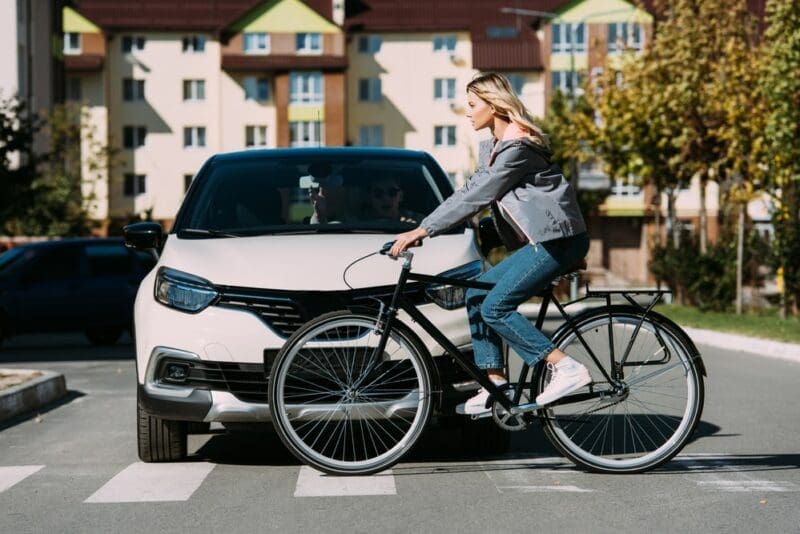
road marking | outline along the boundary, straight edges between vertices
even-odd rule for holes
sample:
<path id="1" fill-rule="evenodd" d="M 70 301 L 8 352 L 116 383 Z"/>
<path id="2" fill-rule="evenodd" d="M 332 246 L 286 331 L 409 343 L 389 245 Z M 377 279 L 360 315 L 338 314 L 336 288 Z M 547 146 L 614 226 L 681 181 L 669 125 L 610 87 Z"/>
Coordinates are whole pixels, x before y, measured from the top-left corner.
<path id="1" fill-rule="evenodd" d="M 758 457 L 710 454 L 692 454 L 677 458 L 676 461 L 684 462 L 687 469 L 697 472 L 686 477 L 695 483 L 698 488 L 728 492 L 796 492 L 800 490 L 796 484 L 789 482 L 779 482 L 754 478 L 742 471 L 742 465 L 737 465 L 737 461 L 744 462 L 751 468 L 755 465 L 754 461 Z"/>
<path id="2" fill-rule="evenodd" d="M 529 493 L 552 492 L 573 492 L 580 493 L 593 492 L 594 490 L 582 488 L 571 485 L 563 485 L 523 486 L 505 486 L 495 485 L 500 493 Z"/>
<path id="3" fill-rule="evenodd" d="M 42 469 L 45 465 L 25 465 L 23 466 L 0 466 L 0 494 L 26 478 Z"/>
<path id="4" fill-rule="evenodd" d="M 696 481 L 698 487 L 707 487 L 728 492 L 794 492 L 798 491 L 798 487 L 791 483 L 777 482 L 766 480 L 723 480 L 706 480 Z"/>
<path id="5" fill-rule="evenodd" d="M 562 477 L 581 474 L 572 465 L 567 463 L 565 459 L 556 457 L 543 457 L 523 460 L 509 460 L 494 462 L 484 465 L 484 471 L 499 493 L 584 493 L 593 492 L 594 490 L 580 487 L 572 484 L 561 484 Z"/>
<path id="6" fill-rule="evenodd" d="M 394 476 L 391 470 L 384 471 L 378 474 L 369 476 L 343 476 L 339 477 L 325 474 L 307 466 L 300 466 L 294 497 L 356 496 L 375 495 L 397 495 Z"/>
<path id="7" fill-rule="evenodd" d="M 216 464 L 195 462 L 188 463 L 152 464 L 137 462 L 129 466 L 119 473 L 87 499 L 83 502 L 92 503 L 155 502 L 160 501 L 187 501 L 214 468 Z"/>

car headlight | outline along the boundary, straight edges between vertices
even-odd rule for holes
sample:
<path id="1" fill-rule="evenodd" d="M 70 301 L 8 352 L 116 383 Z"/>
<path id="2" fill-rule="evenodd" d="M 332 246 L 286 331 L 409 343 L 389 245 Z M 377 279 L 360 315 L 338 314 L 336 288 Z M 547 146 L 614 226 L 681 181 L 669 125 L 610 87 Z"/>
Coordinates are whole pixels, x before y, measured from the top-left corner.
<path id="1" fill-rule="evenodd" d="M 189 313 L 198 313 L 207 307 L 218 297 L 218 293 L 209 281 L 196 276 L 169 268 L 163 267 L 158 270 L 155 286 L 155 299 L 166 306 Z"/>
<path id="2" fill-rule="evenodd" d="M 434 303 L 447 310 L 451 310 L 465 306 L 465 299 L 467 288 L 445 285 L 431 286 L 425 290 L 426 294 Z M 482 273 L 482 262 L 477 260 L 440 274 L 440 276 L 468 280 L 476 278 Z"/>

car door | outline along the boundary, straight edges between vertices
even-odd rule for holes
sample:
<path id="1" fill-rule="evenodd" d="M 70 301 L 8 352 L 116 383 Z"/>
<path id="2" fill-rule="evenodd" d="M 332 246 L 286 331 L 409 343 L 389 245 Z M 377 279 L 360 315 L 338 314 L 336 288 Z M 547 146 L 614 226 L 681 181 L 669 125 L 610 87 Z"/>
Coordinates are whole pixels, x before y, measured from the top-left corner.
<path id="1" fill-rule="evenodd" d="M 76 327 L 79 321 L 81 283 L 80 246 L 76 244 L 55 243 L 49 246 L 36 247 L 31 249 L 27 263 L 16 287 L 15 309 L 11 311 L 20 330 L 27 331 L 43 331 L 69 329 Z"/>
<path id="2" fill-rule="evenodd" d="M 87 267 L 87 275 L 83 284 L 83 293 L 85 321 L 86 327 L 107 325 L 127 327 L 131 323 L 133 303 L 140 279 L 133 255 L 121 241 L 100 241 L 85 244 L 83 251 L 84 262 Z"/>

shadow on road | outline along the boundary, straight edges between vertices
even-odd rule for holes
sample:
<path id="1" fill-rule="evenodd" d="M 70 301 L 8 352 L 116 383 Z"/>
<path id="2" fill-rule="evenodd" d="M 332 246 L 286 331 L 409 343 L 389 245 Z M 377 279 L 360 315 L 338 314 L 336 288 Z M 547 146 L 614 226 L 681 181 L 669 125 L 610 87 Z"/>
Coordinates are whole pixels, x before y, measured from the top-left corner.
<path id="1" fill-rule="evenodd" d="M 93 346 L 81 333 L 64 333 L 62 334 L 43 334 L 39 335 L 29 334 L 17 336 L 4 341 L 0 349 L 0 366 L 4 363 L 21 363 L 111 360 L 120 360 L 133 359 L 135 355 L 135 349 L 132 338 L 125 332 L 116 344 L 105 346 Z"/>
<path id="2" fill-rule="evenodd" d="M 393 475 L 446 474 L 493 470 L 540 469 L 574 471 L 577 467 L 557 452 L 537 426 L 521 432 L 511 433 L 507 453 L 475 452 L 475 444 L 465 443 L 459 428 L 446 428 L 430 424 L 424 436 L 411 452 L 402 460 L 402 464 L 393 468 Z M 227 432 L 223 430 L 210 436 L 195 452 L 191 459 L 223 464 L 272 466 L 292 466 L 301 464 L 283 445 L 270 425 L 265 425 L 249 432 Z M 773 455 L 752 453 L 743 455 L 698 454 L 683 454 L 650 473 L 656 475 L 786 470 L 800 468 L 800 454 L 783 454 Z M 714 424 L 700 421 L 691 441 L 730 434 L 718 434 L 722 429 Z"/>
<path id="3" fill-rule="evenodd" d="M 36 418 L 72 402 L 77 399 L 86 396 L 83 392 L 79 391 L 69 390 L 65 396 L 58 400 L 41 407 L 36 410 L 22 414 L 0 422 L 0 431 L 1 431 L 16 425 Z"/>

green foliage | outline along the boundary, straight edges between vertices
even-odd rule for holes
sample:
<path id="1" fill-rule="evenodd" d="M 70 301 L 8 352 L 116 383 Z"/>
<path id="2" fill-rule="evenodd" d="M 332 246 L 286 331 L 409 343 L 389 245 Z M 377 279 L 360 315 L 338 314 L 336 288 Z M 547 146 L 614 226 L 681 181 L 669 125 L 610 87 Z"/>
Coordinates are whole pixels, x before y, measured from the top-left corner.
<path id="1" fill-rule="evenodd" d="M 765 140 L 768 166 L 767 189 L 773 194 L 776 206 L 773 216 L 773 223 L 775 231 L 775 265 L 783 269 L 786 292 L 785 308 L 794 307 L 795 313 L 800 305 L 800 204 L 800 103 L 800 15 L 800 4 L 791 0 L 769 0 L 766 7 L 768 23 L 765 33 L 762 67 L 760 71 L 760 88 L 762 92 L 766 111 Z"/>
<path id="2" fill-rule="evenodd" d="M 94 186 L 108 167 L 109 159 L 105 148 L 88 125 L 88 117 L 82 115 L 79 105 L 57 105 L 45 121 L 30 118 L 23 105 L 12 100 L 1 100 L 0 105 L 0 154 L 3 158 L 0 171 L 0 233 L 11 235 L 67 236 L 88 234 L 92 224 L 88 213 L 94 198 Z M 41 155 L 32 148 L 37 135 L 46 140 L 47 151 Z"/>

